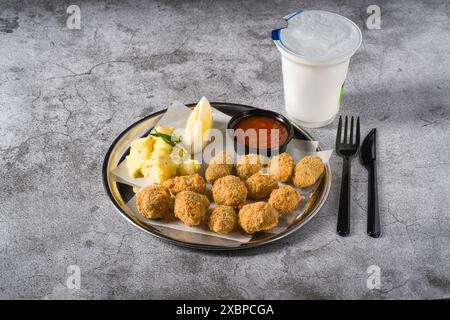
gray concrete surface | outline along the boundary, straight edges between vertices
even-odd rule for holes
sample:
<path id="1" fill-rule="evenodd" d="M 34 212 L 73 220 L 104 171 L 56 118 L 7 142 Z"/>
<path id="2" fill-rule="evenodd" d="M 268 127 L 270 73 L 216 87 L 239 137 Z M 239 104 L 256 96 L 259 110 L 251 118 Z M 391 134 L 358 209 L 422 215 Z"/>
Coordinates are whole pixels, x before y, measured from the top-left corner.
<path id="1" fill-rule="evenodd" d="M 350 299 L 437 298 L 450 297 L 450 145 L 450 1 L 254 1 L 171 1 L 155 3 L 144 1 L 43 1 L 29 2 L 0 0 L 0 11 L 0 298 L 16 299 L 135 298 L 225 298 Z M 125 222 L 115 211 L 104 192 L 101 179 L 101 164 L 107 148 L 121 131 L 139 118 L 165 107 L 173 100 L 195 102 L 204 94 L 212 101 L 236 102 L 283 111 L 280 57 L 268 34 L 285 16 L 300 7 L 328 9 L 353 19 L 363 30 L 364 44 L 352 60 L 341 114 L 361 115 L 364 134 L 374 127 L 379 129 L 379 184 L 383 237 L 376 240 L 366 237 L 366 173 L 356 161 L 353 167 L 353 200 L 352 235 L 342 239 L 335 232 L 340 180 L 341 160 L 332 156 L 334 178 L 330 197 L 321 212 L 299 232 L 273 245 L 245 252 L 216 253 L 200 252 L 176 247 L 147 235 Z M 365 27 L 366 7 L 377 3 L 382 9 L 381 30 L 369 30 Z M 66 29 L 66 9 L 70 3 L 81 6 L 82 30 Z M 333 147 L 336 123 L 327 127 L 311 131 L 325 147 Z M 78 265 L 81 270 L 81 289 L 67 289 L 68 265 Z M 366 284 L 370 264 L 381 268 L 381 289 L 369 290 Z"/>

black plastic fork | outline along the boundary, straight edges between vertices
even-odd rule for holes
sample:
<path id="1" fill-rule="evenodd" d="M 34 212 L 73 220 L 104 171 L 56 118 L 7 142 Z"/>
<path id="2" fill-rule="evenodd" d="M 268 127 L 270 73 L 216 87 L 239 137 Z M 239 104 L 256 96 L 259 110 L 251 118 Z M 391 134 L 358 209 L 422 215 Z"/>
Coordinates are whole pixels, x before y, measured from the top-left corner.
<path id="1" fill-rule="evenodd" d="M 347 134 L 348 124 L 348 116 L 345 117 L 344 131 L 342 137 L 342 115 L 339 120 L 336 142 L 336 151 L 339 156 L 343 158 L 343 166 L 341 186 L 339 206 L 337 226 L 337 233 L 341 236 L 348 236 L 350 232 L 351 193 L 351 161 L 353 157 L 357 155 L 360 145 L 360 121 L 358 116 L 356 123 L 356 130 L 355 138 L 353 137 L 354 127 L 354 116 L 351 117 L 350 131 L 349 138 Z"/>

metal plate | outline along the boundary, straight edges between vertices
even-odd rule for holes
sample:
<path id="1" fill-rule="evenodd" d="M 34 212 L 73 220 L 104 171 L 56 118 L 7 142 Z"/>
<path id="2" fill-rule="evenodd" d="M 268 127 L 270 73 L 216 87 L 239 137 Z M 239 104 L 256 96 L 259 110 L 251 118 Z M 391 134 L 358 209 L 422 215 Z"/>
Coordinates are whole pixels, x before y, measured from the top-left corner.
<path id="1" fill-rule="evenodd" d="M 162 116 L 166 110 L 163 110 L 146 117 L 138 121 L 129 127 L 118 136 L 112 144 L 105 156 L 103 167 L 103 182 L 107 194 L 117 210 L 127 221 L 145 232 L 177 245 L 206 250 L 233 250 L 249 248 L 267 244 L 280 239 L 292 233 L 300 228 L 316 215 L 326 200 L 331 186 L 331 169 L 328 163 L 326 166 L 326 170 L 319 187 L 308 202 L 306 211 L 300 219 L 294 220 L 290 226 L 282 232 L 277 234 L 273 234 L 261 232 L 256 233 L 248 243 L 240 243 L 224 239 L 166 228 L 159 230 L 140 221 L 130 209 L 126 205 L 127 201 L 132 198 L 134 194 L 131 186 L 126 185 L 116 181 L 115 177 L 111 173 L 125 157 L 129 152 L 129 146 L 132 141 L 147 134 L 154 126 Z M 238 112 L 249 109 L 255 108 L 245 105 L 226 103 L 211 103 L 212 106 L 225 113 L 231 116 Z M 293 124 L 295 133 L 294 137 L 298 139 L 314 140 L 310 134 L 303 129 Z M 188 104 L 187 106 L 193 108 L 196 104 Z M 320 145 L 317 151 L 321 150 Z"/>

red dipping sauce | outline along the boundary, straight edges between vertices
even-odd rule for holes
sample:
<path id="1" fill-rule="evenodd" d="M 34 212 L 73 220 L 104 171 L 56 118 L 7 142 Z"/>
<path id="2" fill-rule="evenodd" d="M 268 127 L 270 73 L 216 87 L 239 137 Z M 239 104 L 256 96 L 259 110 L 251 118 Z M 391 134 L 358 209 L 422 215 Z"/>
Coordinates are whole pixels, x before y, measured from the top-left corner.
<path id="1" fill-rule="evenodd" d="M 288 130 L 284 124 L 274 118 L 265 116 L 252 116 L 239 121 L 236 126 L 234 134 L 240 144 L 244 144 L 248 147 L 253 148 L 267 149 L 276 148 L 283 144 L 287 141 L 289 134 Z"/>

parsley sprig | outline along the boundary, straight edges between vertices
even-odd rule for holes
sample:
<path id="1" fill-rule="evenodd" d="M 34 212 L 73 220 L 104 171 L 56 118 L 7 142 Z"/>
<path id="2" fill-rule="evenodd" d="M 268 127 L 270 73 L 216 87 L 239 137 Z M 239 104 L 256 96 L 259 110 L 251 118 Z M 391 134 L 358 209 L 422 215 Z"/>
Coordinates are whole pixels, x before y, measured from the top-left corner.
<path id="1" fill-rule="evenodd" d="M 150 132 L 150 134 L 151 136 L 158 137 L 162 139 L 165 142 L 173 147 L 177 145 L 177 144 L 181 142 L 181 138 L 179 137 L 166 134 L 158 132 L 156 129 L 155 129 Z"/>

